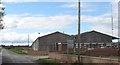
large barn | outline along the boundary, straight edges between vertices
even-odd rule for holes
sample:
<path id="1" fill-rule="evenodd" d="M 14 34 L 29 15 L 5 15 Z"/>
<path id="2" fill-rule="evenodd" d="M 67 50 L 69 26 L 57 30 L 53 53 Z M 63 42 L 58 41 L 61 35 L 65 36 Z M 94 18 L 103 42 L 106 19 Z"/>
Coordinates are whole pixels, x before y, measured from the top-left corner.
<path id="1" fill-rule="evenodd" d="M 78 47 L 77 38 L 79 36 L 75 35 L 76 36 L 72 35 L 73 36 L 59 32 L 55 32 L 41 37 L 39 37 L 34 41 L 32 45 L 32 49 L 38 51 L 36 50 L 47 51 L 60 51 L 64 50 L 64 51 L 68 49 L 69 48 L 76 48 Z M 80 47 L 83 48 L 96 48 L 107 47 L 111 47 L 112 45 L 112 41 L 113 39 L 117 39 L 119 38 L 115 37 L 99 32 L 95 31 L 89 31 L 91 32 L 86 32 L 81 34 L 80 37 Z"/>
<path id="2" fill-rule="evenodd" d="M 58 46 L 61 46 L 57 44 L 62 44 L 62 47 L 63 45 L 65 49 L 66 47 L 66 45 L 69 40 L 73 40 L 74 38 L 72 36 L 59 32 L 55 32 L 41 37 L 39 37 L 34 41 L 32 45 L 32 49 L 38 51 L 36 50 L 47 51 L 54 51 L 58 50 Z M 60 49 L 60 48 L 59 47 L 59 49 Z"/>
<path id="3" fill-rule="evenodd" d="M 93 30 L 93 31 L 86 32 L 81 34 L 80 37 L 80 39 L 81 47 L 94 48 L 95 48 L 98 47 L 96 48 L 101 47 L 112 46 L 112 40 L 117 39 L 119 38 L 115 37 L 99 32 Z M 77 34 L 75 37 L 75 41 L 77 44 Z"/>

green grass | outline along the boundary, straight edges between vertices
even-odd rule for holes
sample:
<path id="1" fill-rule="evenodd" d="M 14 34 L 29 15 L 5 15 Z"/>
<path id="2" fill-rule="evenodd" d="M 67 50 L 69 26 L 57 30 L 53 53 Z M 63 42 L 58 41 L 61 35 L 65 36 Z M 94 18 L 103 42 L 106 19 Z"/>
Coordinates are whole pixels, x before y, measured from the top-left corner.
<path id="1" fill-rule="evenodd" d="M 37 62 L 41 64 L 48 65 L 59 65 L 61 64 L 57 61 L 52 59 L 46 58 L 48 59 L 40 59 L 35 62 Z"/>
<path id="2" fill-rule="evenodd" d="M 49 59 L 41 59 L 37 60 L 37 62 L 44 63 L 59 63 L 55 60 L 51 59 L 47 58 Z"/>
<path id="3" fill-rule="evenodd" d="M 77 65 L 77 62 L 71 63 L 60 63 L 59 61 L 47 58 L 48 59 L 40 59 L 35 62 L 37 62 L 44 65 Z M 81 62 L 79 65 L 83 65 Z"/>
<path id="4" fill-rule="evenodd" d="M 14 52 L 18 54 L 28 54 L 24 52 L 21 50 L 23 49 L 17 48 L 12 47 L 14 48 L 9 48 L 9 50 Z"/>

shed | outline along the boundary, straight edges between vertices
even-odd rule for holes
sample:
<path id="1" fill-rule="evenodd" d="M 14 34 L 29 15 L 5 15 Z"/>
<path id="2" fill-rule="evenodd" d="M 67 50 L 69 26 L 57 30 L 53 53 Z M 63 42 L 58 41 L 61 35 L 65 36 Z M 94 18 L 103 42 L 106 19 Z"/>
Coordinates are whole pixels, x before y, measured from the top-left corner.
<path id="1" fill-rule="evenodd" d="M 32 45 L 32 49 L 35 50 L 48 51 L 57 51 L 57 43 L 67 43 L 68 40 L 72 40 L 75 39 L 71 36 L 70 35 L 59 32 L 55 32 L 41 37 L 39 37 L 34 41 Z"/>
<path id="2" fill-rule="evenodd" d="M 80 37 L 80 42 L 83 43 L 102 43 L 105 42 L 103 43 L 108 42 L 112 42 L 113 39 L 119 39 L 119 38 L 112 36 L 99 32 L 93 30 L 93 31 L 86 32 L 81 34 Z M 77 35 L 75 35 L 76 43 L 77 41 Z"/>

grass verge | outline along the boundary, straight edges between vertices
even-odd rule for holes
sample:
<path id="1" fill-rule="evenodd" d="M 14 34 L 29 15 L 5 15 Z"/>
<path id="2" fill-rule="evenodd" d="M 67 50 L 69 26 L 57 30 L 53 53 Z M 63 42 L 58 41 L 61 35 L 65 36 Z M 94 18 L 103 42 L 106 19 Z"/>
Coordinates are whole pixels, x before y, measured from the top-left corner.
<path id="1" fill-rule="evenodd" d="M 71 63 L 60 63 L 59 61 L 52 59 L 48 58 L 46 59 L 40 59 L 35 62 L 37 62 L 44 65 L 77 65 L 77 62 Z M 79 65 L 83 65 L 81 62 Z"/>
<path id="2" fill-rule="evenodd" d="M 9 48 L 9 50 L 14 52 L 18 54 L 28 54 L 24 52 L 23 51 L 23 50 L 19 48 L 11 47 L 13 48 Z"/>
<path id="3" fill-rule="evenodd" d="M 55 60 L 51 59 L 47 58 L 48 59 L 38 59 L 37 62 L 42 63 L 59 63 Z"/>
<path id="4" fill-rule="evenodd" d="M 48 59 L 40 59 L 36 60 L 36 62 L 41 64 L 48 65 L 59 65 L 61 64 L 57 61 L 52 59 L 46 58 Z"/>

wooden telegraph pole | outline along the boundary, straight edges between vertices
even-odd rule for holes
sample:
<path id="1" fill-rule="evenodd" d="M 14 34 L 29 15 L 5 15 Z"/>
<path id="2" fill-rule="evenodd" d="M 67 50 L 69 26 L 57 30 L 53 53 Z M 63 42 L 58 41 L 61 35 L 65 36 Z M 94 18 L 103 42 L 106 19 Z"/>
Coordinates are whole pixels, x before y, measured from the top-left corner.
<path id="1" fill-rule="evenodd" d="M 78 0 L 78 64 L 80 64 L 80 0 Z"/>

